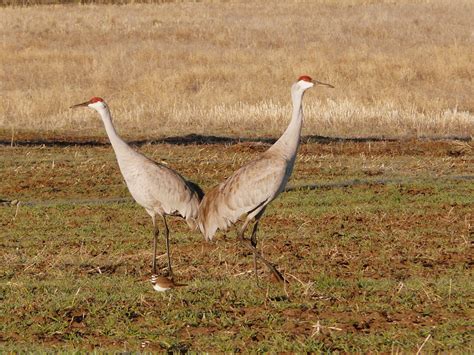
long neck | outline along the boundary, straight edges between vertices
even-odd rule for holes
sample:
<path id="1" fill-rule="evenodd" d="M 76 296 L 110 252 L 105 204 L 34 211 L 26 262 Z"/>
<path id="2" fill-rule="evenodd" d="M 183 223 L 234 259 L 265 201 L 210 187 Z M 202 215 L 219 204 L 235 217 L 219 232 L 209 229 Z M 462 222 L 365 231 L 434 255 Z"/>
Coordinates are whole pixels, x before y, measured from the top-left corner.
<path id="1" fill-rule="evenodd" d="M 108 136 L 112 146 L 116 154 L 118 159 L 122 152 L 132 150 L 124 140 L 118 135 L 112 122 L 111 115 L 109 109 L 106 107 L 98 110 L 105 127 Z"/>
<path id="2" fill-rule="evenodd" d="M 302 105 L 303 91 L 298 90 L 294 90 L 292 93 L 292 100 L 293 104 L 292 117 L 290 122 L 287 128 L 283 134 L 278 140 L 270 149 L 280 152 L 284 157 L 288 159 L 293 158 L 296 154 L 299 145 L 303 118 Z"/>

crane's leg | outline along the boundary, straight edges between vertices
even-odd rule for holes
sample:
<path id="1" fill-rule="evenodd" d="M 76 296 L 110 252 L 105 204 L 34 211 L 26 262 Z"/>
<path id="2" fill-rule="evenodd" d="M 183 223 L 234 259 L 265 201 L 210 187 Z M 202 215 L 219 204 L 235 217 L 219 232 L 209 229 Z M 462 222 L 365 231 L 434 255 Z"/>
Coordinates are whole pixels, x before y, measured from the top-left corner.
<path id="1" fill-rule="evenodd" d="M 152 273 L 155 274 L 157 273 L 156 266 L 156 260 L 157 242 L 157 238 L 159 234 L 159 230 L 156 224 L 156 216 L 154 215 L 152 215 L 153 229 L 153 250 L 152 269 Z"/>
<path id="2" fill-rule="evenodd" d="M 256 248 L 257 242 L 256 235 L 258 227 L 259 219 L 256 219 L 256 221 L 254 225 L 250 241 L 252 246 L 255 248 L 253 255 L 254 271 L 254 273 L 257 285 L 258 285 L 257 263 Z"/>
<path id="3" fill-rule="evenodd" d="M 244 223 L 238 235 L 239 241 L 253 252 L 254 258 L 254 271 L 257 278 L 256 259 L 260 259 L 269 269 L 273 274 L 278 281 L 282 282 L 286 281 L 282 274 L 277 270 L 273 264 L 266 260 L 256 248 L 257 241 L 256 236 L 258 225 L 260 219 L 263 214 L 264 210 L 261 210 L 255 217 L 256 222 L 253 229 L 250 241 L 245 240 L 244 235 L 246 229 L 251 219 L 247 219 Z"/>
<path id="4" fill-rule="evenodd" d="M 248 225 L 250 222 L 250 220 L 246 219 L 240 230 L 238 234 L 238 238 L 241 242 L 245 241 L 244 235 Z"/>
<path id="5" fill-rule="evenodd" d="M 256 241 L 256 234 L 261 213 L 259 213 L 259 218 L 255 217 L 256 221 L 254 225 L 250 241 L 250 245 L 248 245 L 252 248 L 253 254 L 254 272 L 256 280 L 257 286 L 258 284 L 257 264 L 256 262 L 257 258 L 256 251 L 257 253 L 256 246 L 257 242 Z M 248 246 L 247 242 L 244 237 L 245 231 L 251 219 L 247 219 L 244 223 L 238 234 L 238 238 L 240 242 L 247 246 Z"/>
<path id="6" fill-rule="evenodd" d="M 255 220 L 250 240 L 251 245 L 254 247 L 253 257 L 254 267 L 254 272 L 257 285 L 258 285 L 257 263 L 257 257 L 256 253 L 257 249 L 256 248 L 257 244 L 257 240 L 256 235 L 258 227 L 259 221 L 265 210 L 265 206 L 261 211 L 257 213 L 254 218 Z"/>
<path id="7" fill-rule="evenodd" d="M 258 286 L 257 263 L 257 258 L 259 255 L 257 248 L 257 238 L 256 236 L 259 222 L 266 208 L 264 208 L 254 217 L 255 221 L 253 228 L 252 235 L 251 233 L 250 243 L 253 248 L 254 264 L 254 272 L 257 284 Z M 281 274 L 273 265 L 264 259 L 260 256 L 260 257 L 274 275 L 278 281 L 282 282 L 286 280 L 284 278 Z"/>
<path id="8" fill-rule="evenodd" d="M 278 281 L 281 282 L 286 282 L 286 280 L 283 276 L 276 268 L 273 264 L 266 260 L 254 246 L 250 243 L 244 242 L 244 245 L 251 249 L 254 254 L 254 257 L 257 258 L 262 261 L 273 274 Z"/>
<path id="9" fill-rule="evenodd" d="M 166 248 L 167 253 L 168 265 L 168 278 L 169 276 L 172 280 L 173 279 L 173 275 L 172 271 L 170 253 L 169 232 L 169 230 L 166 219 L 165 215 L 163 215 L 163 219 L 165 227 Z"/>

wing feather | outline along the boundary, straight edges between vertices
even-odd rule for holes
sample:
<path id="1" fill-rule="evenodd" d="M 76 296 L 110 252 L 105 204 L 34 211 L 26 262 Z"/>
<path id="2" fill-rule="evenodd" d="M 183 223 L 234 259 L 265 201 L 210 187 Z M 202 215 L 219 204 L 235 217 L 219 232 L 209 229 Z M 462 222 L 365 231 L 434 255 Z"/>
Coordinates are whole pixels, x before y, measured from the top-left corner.
<path id="1" fill-rule="evenodd" d="M 257 208 L 264 206 L 274 199 L 283 188 L 287 177 L 285 176 L 287 161 L 283 159 L 278 159 L 263 155 L 263 156 L 243 166 L 225 181 L 206 194 L 200 206 L 199 211 L 198 223 L 201 231 L 207 239 L 212 239 L 217 229 L 225 230 L 239 219 L 243 214 L 252 212 Z"/>
<path id="2" fill-rule="evenodd" d="M 130 192 L 136 201 L 146 209 L 149 213 L 170 214 L 178 214 L 187 220 L 190 225 L 189 219 L 196 219 L 199 205 L 203 193 L 197 184 L 191 182 L 186 180 L 177 172 L 161 164 L 155 162 L 141 155 L 143 159 L 133 160 L 133 164 L 123 164 L 125 168 L 121 170 Z"/>

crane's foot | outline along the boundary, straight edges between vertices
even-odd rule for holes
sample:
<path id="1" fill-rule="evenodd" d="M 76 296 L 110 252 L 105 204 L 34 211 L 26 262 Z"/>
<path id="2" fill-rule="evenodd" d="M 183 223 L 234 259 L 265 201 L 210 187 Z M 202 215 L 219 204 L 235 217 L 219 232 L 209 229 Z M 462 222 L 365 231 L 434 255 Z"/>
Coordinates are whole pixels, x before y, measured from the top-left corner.
<path id="1" fill-rule="evenodd" d="M 258 279 L 256 267 L 256 260 L 257 258 L 261 260 L 269 269 L 272 273 L 277 281 L 279 282 L 283 282 L 288 283 L 288 282 L 284 277 L 276 268 L 274 265 L 264 258 L 252 243 L 252 241 L 251 240 L 249 244 L 245 239 L 240 241 L 246 246 L 252 250 L 254 257 L 254 269 L 256 278 Z M 258 280 L 257 283 L 258 285 Z"/>
<path id="2" fill-rule="evenodd" d="M 271 272 L 275 278 L 278 282 L 287 283 L 289 282 L 284 278 L 284 277 L 277 269 L 274 265 L 264 258 L 255 248 L 254 250 L 255 270 L 255 275 L 256 273 L 256 258 L 259 258 L 267 267 Z"/>
<path id="3" fill-rule="evenodd" d="M 288 283 L 288 282 L 284 277 L 274 266 L 269 263 L 270 265 L 267 264 L 267 266 L 270 270 L 277 281 L 283 283 Z"/>

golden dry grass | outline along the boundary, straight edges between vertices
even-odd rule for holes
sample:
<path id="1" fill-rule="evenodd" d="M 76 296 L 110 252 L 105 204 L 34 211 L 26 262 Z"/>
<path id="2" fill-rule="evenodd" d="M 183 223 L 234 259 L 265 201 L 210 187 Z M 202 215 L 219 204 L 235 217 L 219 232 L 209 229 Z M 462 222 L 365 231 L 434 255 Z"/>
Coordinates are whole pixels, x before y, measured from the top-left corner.
<path id="1" fill-rule="evenodd" d="M 86 110 L 70 111 L 68 106 L 101 95 L 109 102 L 119 131 L 129 138 L 194 133 L 232 135 L 278 135 L 286 125 L 290 114 L 289 85 L 302 73 L 336 85 L 336 89 L 319 89 L 310 91 L 305 99 L 306 120 L 303 134 L 336 136 L 449 136 L 472 136 L 474 132 L 474 51 L 472 26 L 473 2 L 468 0 L 410 1 L 375 1 L 342 0 L 305 2 L 293 1 L 230 3 L 217 2 L 113 5 L 62 5 L 0 8 L 0 29 L 2 40 L 0 51 L 1 76 L 0 129 L 4 138 L 12 132 L 33 131 L 40 135 L 72 134 L 94 136 L 105 134 L 95 113 Z"/>

